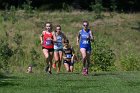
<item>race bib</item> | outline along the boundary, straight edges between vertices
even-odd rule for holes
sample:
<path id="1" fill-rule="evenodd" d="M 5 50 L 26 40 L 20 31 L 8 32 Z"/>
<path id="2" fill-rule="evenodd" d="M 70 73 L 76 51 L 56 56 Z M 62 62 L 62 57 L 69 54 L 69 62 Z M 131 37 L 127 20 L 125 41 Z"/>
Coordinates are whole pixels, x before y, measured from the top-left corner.
<path id="1" fill-rule="evenodd" d="M 62 43 L 57 43 L 57 46 L 60 47 L 62 46 Z"/>
<path id="2" fill-rule="evenodd" d="M 46 45 L 52 45 L 52 40 L 46 40 Z"/>
<path id="3" fill-rule="evenodd" d="M 72 58 L 72 54 L 66 54 L 66 58 Z"/>
<path id="4" fill-rule="evenodd" d="M 89 44 L 88 40 L 83 40 L 82 44 Z"/>
<path id="5" fill-rule="evenodd" d="M 62 40 L 60 39 L 58 39 L 57 42 L 62 43 Z"/>
<path id="6" fill-rule="evenodd" d="M 56 43 L 57 47 L 61 47 L 62 45 L 62 40 L 61 36 L 57 36 L 57 45 Z"/>

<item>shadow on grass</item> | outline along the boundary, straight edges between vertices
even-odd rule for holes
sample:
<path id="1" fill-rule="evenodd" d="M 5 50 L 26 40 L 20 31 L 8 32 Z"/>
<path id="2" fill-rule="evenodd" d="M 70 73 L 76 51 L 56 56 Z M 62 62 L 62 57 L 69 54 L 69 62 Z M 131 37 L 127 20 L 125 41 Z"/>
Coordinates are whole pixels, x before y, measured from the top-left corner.
<path id="1" fill-rule="evenodd" d="M 118 73 L 112 72 L 93 72 L 95 73 L 90 73 L 86 76 L 83 77 L 94 76 L 100 76 L 113 75 L 111 76 L 116 75 L 120 75 Z M 82 75 L 83 76 L 81 72 L 62 72 L 64 73 L 60 72 L 62 73 L 57 73 L 53 75 L 75 75 L 73 74 L 78 75 Z"/>
<path id="2" fill-rule="evenodd" d="M 8 76 L 0 75 L 0 87 L 11 86 L 13 86 L 17 85 L 15 86 L 20 85 L 16 82 L 15 81 L 20 78 L 13 76 Z"/>
<path id="3" fill-rule="evenodd" d="M 65 74 L 63 75 L 68 74 L 81 74 L 77 72 L 65 72 L 61 73 L 63 72 L 57 74 Z"/>
<path id="4" fill-rule="evenodd" d="M 139 32 L 140 32 L 140 22 L 137 22 L 138 26 L 139 27 L 131 27 L 131 29 L 133 29 Z"/>
<path id="5" fill-rule="evenodd" d="M 112 75 L 110 76 L 114 75 L 118 75 L 118 73 L 112 72 L 104 72 L 96 73 L 96 72 L 91 75 L 93 76 L 101 76 Z"/>
<path id="6" fill-rule="evenodd" d="M 127 86 L 134 87 L 132 86 L 136 87 L 134 86 L 140 86 L 140 82 L 130 81 L 126 83 L 129 85 Z"/>

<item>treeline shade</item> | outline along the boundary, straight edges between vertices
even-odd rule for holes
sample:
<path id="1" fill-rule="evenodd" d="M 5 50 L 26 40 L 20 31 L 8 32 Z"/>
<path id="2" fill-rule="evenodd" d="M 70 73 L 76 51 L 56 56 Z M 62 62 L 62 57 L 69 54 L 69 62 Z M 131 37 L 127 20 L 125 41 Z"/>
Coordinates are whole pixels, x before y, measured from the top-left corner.
<path id="1" fill-rule="evenodd" d="M 111 10 L 111 8 L 109 8 L 113 5 L 112 4 L 116 6 L 116 10 L 121 11 L 140 11 L 140 5 L 139 7 L 140 1 L 140 0 L 0 0 L 0 9 L 10 8 L 12 6 L 19 7 L 21 8 L 23 4 L 28 3 L 32 4 L 30 5 L 32 6 L 38 8 L 36 9 L 52 10 L 58 10 L 64 8 L 64 4 L 74 8 L 75 9 L 90 10 L 91 10 L 91 4 L 96 4 L 96 2 L 100 2 L 104 8 L 104 9 Z"/>

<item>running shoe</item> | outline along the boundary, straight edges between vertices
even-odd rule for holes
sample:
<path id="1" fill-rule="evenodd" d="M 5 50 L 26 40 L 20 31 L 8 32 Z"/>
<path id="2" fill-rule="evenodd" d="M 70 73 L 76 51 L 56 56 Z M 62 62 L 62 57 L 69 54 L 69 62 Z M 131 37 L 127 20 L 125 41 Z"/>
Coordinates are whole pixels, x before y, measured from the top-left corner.
<path id="1" fill-rule="evenodd" d="M 87 69 L 85 68 L 83 68 L 82 73 L 85 77 L 88 73 L 87 74 Z"/>
<path id="2" fill-rule="evenodd" d="M 50 71 L 47 72 L 50 74 L 52 74 L 52 72 Z"/>
<path id="3" fill-rule="evenodd" d="M 27 70 L 27 73 L 34 73 L 32 71 L 32 67 L 30 65 Z"/>
<path id="4" fill-rule="evenodd" d="M 89 71 L 88 72 L 88 67 L 86 70 L 87 75 Z"/>
<path id="5" fill-rule="evenodd" d="M 55 62 L 52 66 L 55 70 L 56 68 L 56 64 Z"/>
<path id="6" fill-rule="evenodd" d="M 47 71 L 48 73 L 49 67 L 48 65 L 45 69 L 46 73 Z"/>

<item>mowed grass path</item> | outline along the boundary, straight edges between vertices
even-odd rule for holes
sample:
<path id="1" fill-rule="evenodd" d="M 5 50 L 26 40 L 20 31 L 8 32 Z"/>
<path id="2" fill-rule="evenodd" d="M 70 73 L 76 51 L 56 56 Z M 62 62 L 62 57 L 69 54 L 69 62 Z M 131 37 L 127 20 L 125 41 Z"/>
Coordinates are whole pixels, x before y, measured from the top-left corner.
<path id="1" fill-rule="evenodd" d="M 140 72 L 99 72 L 101 73 L 91 74 L 91 73 L 87 76 L 82 76 L 81 73 L 64 73 L 48 75 L 49 74 L 43 73 L 39 74 L 35 73 L 29 74 L 23 73 L 17 74 L 13 74 L 7 77 L 0 77 L 0 93 L 139 93 L 140 89 Z"/>

